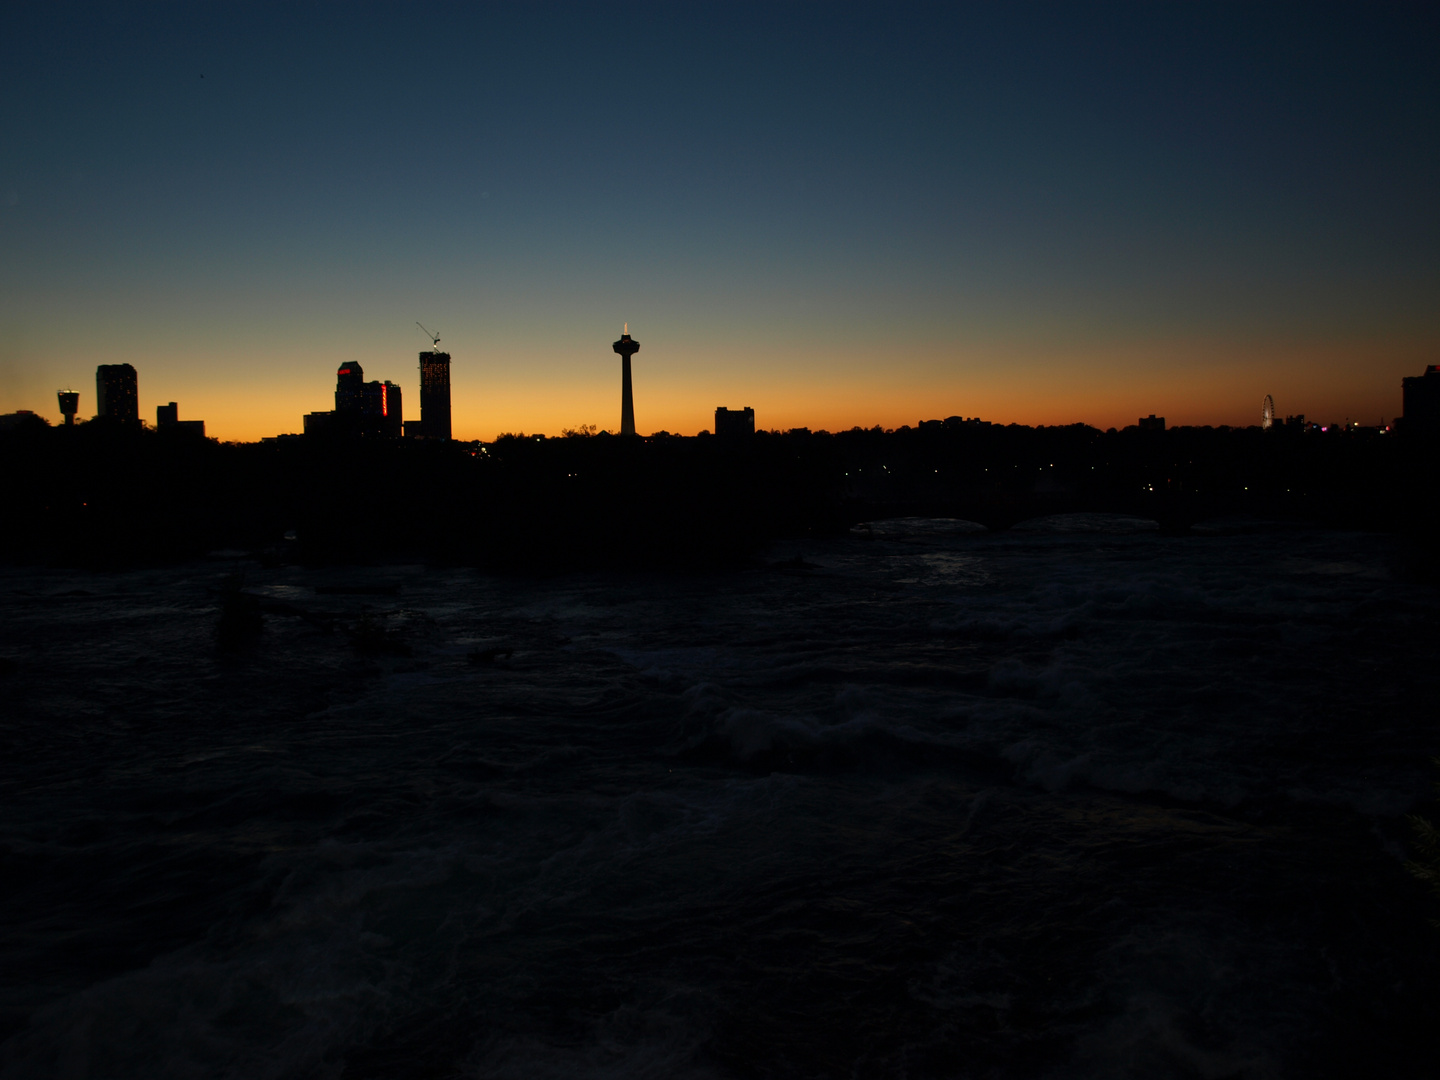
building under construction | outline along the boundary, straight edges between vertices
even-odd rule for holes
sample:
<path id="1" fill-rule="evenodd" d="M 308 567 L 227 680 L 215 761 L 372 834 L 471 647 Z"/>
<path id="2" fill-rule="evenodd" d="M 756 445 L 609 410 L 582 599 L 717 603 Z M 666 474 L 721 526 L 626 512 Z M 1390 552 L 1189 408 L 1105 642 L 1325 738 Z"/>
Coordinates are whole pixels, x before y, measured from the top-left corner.
<path id="1" fill-rule="evenodd" d="M 438 349 L 440 337 L 417 322 L 417 326 L 431 339 L 432 348 L 419 353 L 420 396 L 420 420 L 405 424 L 404 431 L 405 436 L 448 441 L 452 438 L 450 375 L 451 355 Z"/>

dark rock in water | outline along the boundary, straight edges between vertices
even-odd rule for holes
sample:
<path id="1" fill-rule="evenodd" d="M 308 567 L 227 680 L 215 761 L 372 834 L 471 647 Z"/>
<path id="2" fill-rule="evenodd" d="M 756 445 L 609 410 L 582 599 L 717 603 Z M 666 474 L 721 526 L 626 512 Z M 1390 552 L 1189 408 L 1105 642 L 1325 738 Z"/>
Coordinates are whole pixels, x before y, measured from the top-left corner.
<path id="1" fill-rule="evenodd" d="M 264 621 L 259 598 L 242 591 L 243 579 L 234 577 L 227 580 L 222 590 L 220 618 L 216 630 L 217 643 L 223 652 L 242 652 L 254 647 L 263 630 Z"/>
<path id="2" fill-rule="evenodd" d="M 782 560 L 771 563 L 770 568 L 777 571 L 789 573 L 805 573 L 821 569 L 819 565 L 805 560 L 802 554 L 797 554 L 794 558 L 787 560 Z"/>
<path id="3" fill-rule="evenodd" d="M 363 615 L 349 631 L 351 643 L 363 656 L 384 656 L 409 657 L 414 654 L 411 646 L 386 629 L 380 619 L 372 615 Z"/>
<path id="4" fill-rule="evenodd" d="M 477 649 L 473 650 L 465 655 L 468 662 L 475 665 L 493 664 L 498 660 L 509 660 L 513 654 L 513 648 L 505 647 L 491 647 L 493 648 Z"/>
<path id="5" fill-rule="evenodd" d="M 1425 529 L 1411 528 L 1400 532 L 1390 559 L 1391 570 L 1398 578 L 1420 584 L 1432 585 L 1440 582 L 1440 529 Z"/>
<path id="6" fill-rule="evenodd" d="M 359 596 L 370 595 L 399 595 L 399 585 L 321 585 L 315 587 L 316 594 L 323 595 Z"/>

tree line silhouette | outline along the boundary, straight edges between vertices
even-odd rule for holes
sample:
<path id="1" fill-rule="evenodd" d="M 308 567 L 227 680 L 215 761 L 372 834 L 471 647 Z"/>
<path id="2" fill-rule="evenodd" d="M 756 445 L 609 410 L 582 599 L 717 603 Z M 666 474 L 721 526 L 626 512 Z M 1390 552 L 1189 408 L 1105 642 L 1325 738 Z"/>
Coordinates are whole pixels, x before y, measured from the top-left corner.
<path id="1" fill-rule="evenodd" d="M 130 424 L 89 423 L 62 429 L 37 420 L 0 432 L 0 459 L 11 487 L 0 535 L 0 558 L 111 567 L 185 559 L 219 548 L 238 548 L 311 562 L 351 562 L 404 557 L 537 571 L 606 566 L 718 566 L 745 563 L 777 539 L 837 534 L 862 521 L 914 515 L 968 518 L 997 531 L 1040 515 L 1085 511 L 1153 517 L 1165 530 L 1182 531 L 1207 518 L 1244 515 L 1401 532 L 1423 564 L 1435 550 L 1438 461 L 1433 449 L 1374 431 L 1186 427 L 1162 430 L 939 423 L 895 430 L 758 432 L 749 438 L 654 436 L 622 437 L 577 430 L 562 438 L 507 435 L 487 444 L 349 437 L 234 444 Z"/>

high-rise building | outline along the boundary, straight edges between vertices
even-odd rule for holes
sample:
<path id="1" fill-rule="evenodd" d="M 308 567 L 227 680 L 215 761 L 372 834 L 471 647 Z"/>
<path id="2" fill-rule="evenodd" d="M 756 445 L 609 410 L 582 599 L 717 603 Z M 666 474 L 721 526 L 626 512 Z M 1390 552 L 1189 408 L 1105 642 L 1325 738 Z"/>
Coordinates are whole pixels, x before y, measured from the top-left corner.
<path id="1" fill-rule="evenodd" d="M 57 392 L 60 411 L 64 419 L 65 426 L 73 426 L 75 417 L 78 411 L 79 399 L 79 393 L 68 389 Z"/>
<path id="2" fill-rule="evenodd" d="M 640 348 L 639 343 L 631 338 L 628 332 L 628 323 L 625 323 L 622 338 L 613 344 L 614 351 L 622 357 L 622 392 L 621 435 L 636 435 L 633 400 L 631 358 Z"/>
<path id="3" fill-rule="evenodd" d="M 1166 422 L 1164 417 L 1159 417 L 1152 413 L 1147 417 L 1139 417 L 1137 426 L 1143 431 L 1156 431 L 1163 432 L 1166 428 Z"/>
<path id="4" fill-rule="evenodd" d="M 124 421 L 138 422 L 138 376 L 135 368 L 128 364 L 99 365 L 96 372 L 97 394 L 97 416 Z"/>
<path id="5" fill-rule="evenodd" d="M 363 411 L 364 417 L 363 432 L 367 434 L 400 437 L 402 432 L 403 418 L 401 387 L 388 381 L 374 381 L 364 384 Z"/>
<path id="6" fill-rule="evenodd" d="M 715 435 L 720 436 L 732 437 L 753 435 L 755 430 L 754 408 L 747 406 L 739 410 L 732 410 L 725 407 L 718 407 L 715 411 Z"/>
<path id="7" fill-rule="evenodd" d="M 401 387 L 387 380 L 364 381 L 363 367 L 357 362 L 347 362 L 338 367 L 335 395 L 335 409 L 331 412 L 319 412 L 304 414 L 304 434 L 335 438 L 359 435 L 400 437 L 403 425 Z"/>
<path id="8" fill-rule="evenodd" d="M 450 353 L 434 350 L 419 352 L 420 384 L 420 424 L 422 436 L 428 439 L 450 440 L 452 436 L 450 382 Z M 406 433 L 412 434 L 415 426 L 412 421 Z"/>
<path id="9" fill-rule="evenodd" d="M 402 391 L 399 385 L 386 380 L 382 383 L 385 390 L 386 410 L 382 427 L 384 434 L 390 437 L 401 438 L 403 431 L 403 402 Z"/>
<path id="10" fill-rule="evenodd" d="M 337 371 L 337 382 L 335 394 L 335 412 L 343 414 L 351 414 L 357 416 L 364 411 L 365 391 L 364 373 L 361 365 L 355 362 L 348 362 L 340 365 Z"/>
<path id="11" fill-rule="evenodd" d="M 1440 436 L 1440 365 L 1429 365 L 1422 376 L 1402 378 L 1403 407 L 1402 432 L 1407 436 Z"/>

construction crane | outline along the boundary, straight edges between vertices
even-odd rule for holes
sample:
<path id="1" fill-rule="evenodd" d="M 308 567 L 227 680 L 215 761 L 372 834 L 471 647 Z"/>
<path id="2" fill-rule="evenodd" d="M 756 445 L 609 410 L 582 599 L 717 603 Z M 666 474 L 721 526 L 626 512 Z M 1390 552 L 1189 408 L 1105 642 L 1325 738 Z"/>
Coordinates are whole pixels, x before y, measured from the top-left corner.
<path id="1" fill-rule="evenodd" d="M 438 335 L 434 334 L 417 321 L 416 324 L 427 336 L 432 339 L 432 349 L 438 351 L 438 344 L 441 339 Z"/>

